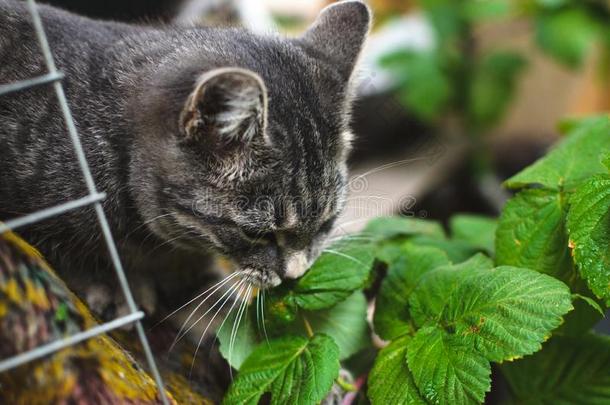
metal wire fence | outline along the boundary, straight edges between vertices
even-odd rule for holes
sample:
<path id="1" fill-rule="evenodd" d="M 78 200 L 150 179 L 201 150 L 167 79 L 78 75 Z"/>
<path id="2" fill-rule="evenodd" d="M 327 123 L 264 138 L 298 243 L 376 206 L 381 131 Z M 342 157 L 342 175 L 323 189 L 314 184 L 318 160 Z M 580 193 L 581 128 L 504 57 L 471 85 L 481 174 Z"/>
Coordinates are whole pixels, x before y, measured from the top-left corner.
<path id="1" fill-rule="evenodd" d="M 0 361 L 0 373 L 40 358 L 117 328 L 133 323 L 141 343 L 150 371 L 156 382 L 161 400 L 165 405 L 169 404 L 164 388 L 164 385 L 140 319 L 145 315 L 137 308 L 131 291 L 105 214 L 101 203 L 105 197 L 104 193 L 98 192 L 83 150 L 73 118 L 62 85 L 63 74 L 57 70 L 35 1 L 26 0 L 32 20 L 34 29 L 43 54 L 48 73 L 34 78 L 0 86 L 0 96 L 6 96 L 18 91 L 26 90 L 36 86 L 49 85 L 53 86 L 67 129 L 68 134 L 74 147 L 74 152 L 86 184 L 88 196 L 49 208 L 0 224 L 0 234 L 15 229 L 86 206 L 93 206 L 121 288 L 130 311 L 127 315 L 66 338 L 43 345 L 34 349 Z"/>

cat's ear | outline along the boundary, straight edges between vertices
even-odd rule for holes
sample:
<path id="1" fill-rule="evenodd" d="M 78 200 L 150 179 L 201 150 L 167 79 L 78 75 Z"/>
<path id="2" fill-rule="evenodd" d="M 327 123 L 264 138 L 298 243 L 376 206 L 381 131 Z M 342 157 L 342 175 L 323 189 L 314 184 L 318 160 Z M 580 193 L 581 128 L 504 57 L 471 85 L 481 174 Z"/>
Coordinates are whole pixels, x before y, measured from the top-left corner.
<path id="1" fill-rule="evenodd" d="M 300 39 L 306 45 L 312 47 L 318 52 L 320 52 L 338 68 L 342 75 L 349 78 L 353 70 L 371 26 L 372 15 L 368 6 L 360 0 L 348 0 L 335 3 L 322 10 L 316 21 Z"/>
<path id="2" fill-rule="evenodd" d="M 180 115 L 180 129 L 183 135 L 189 139 L 200 139 L 219 144 L 242 143 L 249 143 L 259 136 L 263 138 L 266 124 L 267 108 L 267 89 L 261 77 L 252 71 L 239 68 L 219 68 L 204 73 L 198 80 L 193 91 L 189 96 Z"/>

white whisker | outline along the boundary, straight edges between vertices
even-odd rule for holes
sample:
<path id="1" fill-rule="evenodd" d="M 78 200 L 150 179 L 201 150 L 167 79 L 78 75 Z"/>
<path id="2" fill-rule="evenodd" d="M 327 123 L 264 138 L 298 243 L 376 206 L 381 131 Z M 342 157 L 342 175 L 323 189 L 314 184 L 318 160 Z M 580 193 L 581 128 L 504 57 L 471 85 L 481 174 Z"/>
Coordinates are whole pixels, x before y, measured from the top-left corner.
<path id="1" fill-rule="evenodd" d="M 357 259 L 349 255 L 334 250 L 326 249 L 323 251 L 332 254 L 334 254 L 338 256 L 343 257 L 347 259 L 351 260 L 363 266 L 367 266 L 364 263 Z"/>
<path id="2" fill-rule="evenodd" d="M 269 341 L 266 329 L 265 322 L 264 312 L 265 298 L 266 290 L 264 289 L 262 289 L 262 297 L 261 310 L 261 314 L 263 329 L 264 334 L 267 345 L 269 345 Z"/>
<path id="3" fill-rule="evenodd" d="M 355 176 L 353 179 L 348 182 L 348 186 L 352 184 L 353 182 L 375 173 L 408 163 L 425 160 L 430 157 L 417 157 L 419 158 L 414 158 L 401 160 L 385 164 L 372 169 L 360 175 Z"/>
<path id="4" fill-rule="evenodd" d="M 250 296 L 253 286 L 249 285 L 243 298 L 242 299 L 242 303 L 240 307 L 236 316 L 236 322 L 234 322 L 230 339 L 229 352 L 229 364 L 231 364 L 233 350 L 236 338 L 239 331 L 239 327 L 243 316 L 248 305 L 248 300 Z M 230 369 L 231 379 L 233 378 L 232 372 L 232 368 Z"/>
<path id="5" fill-rule="evenodd" d="M 185 336 L 187 335 L 189 331 L 193 328 L 208 314 L 220 303 L 222 299 L 228 295 L 233 293 L 237 288 L 245 282 L 243 279 L 238 282 L 232 286 L 202 315 L 185 330 L 181 334 L 179 333 L 174 340 L 169 350 L 171 351 L 176 344 Z M 198 308 L 202 305 L 200 304 Z M 186 325 L 186 322 L 183 324 Z"/>
<path id="6" fill-rule="evenodd" d="M 222 309 L 230 299 L 233 293 L 224 300 L 222 304 L 210 320 L 208 324 L 202 333 L 193 356 L 193 358 L 189 374 L 189 380 L 190 380 L 194 366 L 195 361 L 199 350 L 205 336 L 207 332 Z M 238 300 L 234 300 L 231 306 L 225 319 L 218 330 L 219 332 L 224 322 L 230 315 L 230 314 Z M 245 286 L 245 280 L 240 280 L 239 284 L 241 285 L 237 297 L 241 294 Z"/>
<path id="7" fill-rule="evenodd" d="M 206 290 L 190 300 L 169 314 L 161 320 L 152 327 L 154 328 L 174 315 L 178 312 L 192 303 L 209 292 L 213 289 L 216 289 L 210 293 L 210 296 L 217 291 L 216 290 L 224 285 L 235 277 L 243 273 L 244 272 L 235 272 L 224 278 L 210 287 Z"/>

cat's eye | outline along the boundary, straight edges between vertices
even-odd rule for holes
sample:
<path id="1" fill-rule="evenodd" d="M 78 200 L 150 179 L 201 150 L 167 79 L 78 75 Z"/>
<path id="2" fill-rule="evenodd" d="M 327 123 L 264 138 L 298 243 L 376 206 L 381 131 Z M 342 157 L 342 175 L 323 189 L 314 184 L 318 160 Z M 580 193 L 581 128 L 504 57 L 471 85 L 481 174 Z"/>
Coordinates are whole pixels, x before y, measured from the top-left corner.
<path id="1" fill-rule="evenodd" d="M 253 241 L 260 242 L 273 243 L 277 240 L 274 232 L 261 232 L 256 230 L 241 228 L 241 232 L 249 239 Z"/>

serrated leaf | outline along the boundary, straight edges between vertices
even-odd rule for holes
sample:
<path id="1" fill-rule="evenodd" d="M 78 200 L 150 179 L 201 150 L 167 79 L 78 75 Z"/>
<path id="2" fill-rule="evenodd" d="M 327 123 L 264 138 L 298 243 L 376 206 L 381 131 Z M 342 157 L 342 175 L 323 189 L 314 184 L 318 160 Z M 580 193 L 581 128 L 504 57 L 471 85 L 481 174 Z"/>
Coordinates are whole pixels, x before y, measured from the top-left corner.
<path id="1" fill-rule="evenodd" d="M 288 335 L 307 337 L 308 333 L 304 326 L 303 319 L 307 320 L 314 333 L 327 335 L 332 338 L 339 348 L 340 360 L 344 360 L 370 344 L 370 331 L 367 319 L 367 300 L 362 292 L 356 291 L 345 300 L 328 309 L 313 311 L 300 310 L 298 317 L 282 321 L 272 320 L 275 314 L 266 307 L 265 312 L 266 328 L 263 330 L 262 319 L 256 320 L 255 305 L 251 306 L 243 315 L 235 335 L 233 346 L 230 345 L 231 335 L 233 331 L 232 327 L 236 321 L 236 310 L 231 313 L 217 334 L 220 344 L 220 352 L 233 368 L 239 369 L 245 360 L 259 344 L 265 343 L 267 338 L 273 338 Z"/>
<path id="2" fill-rule="evenodd" d="M 589 332 L 604 316 L 603 309 L 600 304 L 593 298 L 595 295 L 591 292 L 586 283 L 577 273 L 577 271 L 574 267 L 569 284 L 572 294 L 574 309 L 564 317 L 564 322 L 558 329 L 553 332 L 553 335 L 580 336 Z"/>
<path id="3" fill-rule="evenodd" d="M 439 267 L 426 273 L 420 280 L 409 299 L 410 314 L 416 326 L 420 327 L 429 323 L 436 324 L 440 319 L 441 314 L 446 303 L 454 289 L 456 289 L 462 279 L 470 274 L 479 270 L 489 270 L 493 268 L 493 262 L 487 257 L 480 254 L 474 256 L 469 260 L 457 265 L 445 266 Z"/>
<path id="4" fill-rule="evenodd" d="M 331 307 L 349 296 L 356 290 L 364 286 L 370 273 L 374 259 L 373 247 L 369 244 L 356 241 L 341 241 L 325 251 L 304 276 L 300 278 L 291 293 L 290 297 L 299 307 L 310 310 L 317 310 Z"/>
<path id="5" fill-rule="evenodd" d="M 573 294 L 573 298 L 576 299 L 582 300 L 599 314 L 603 317 L 605 315 L 604 311 L 600 305 L 600 304 L 590 297 L 584 295 L 578 294 Z"/>
<path id="6" fill-rule="evenodd" d="M 407 337 L 401 337 L 391 343 L 379 352 L 372 370 L 368 379 L 368 395 L 373 405 L 426 405 L 426 403 L 419 393 L 407 364 L 407 344 L 411 338 Z"/>
<path id="7" fill-rule="evenodd" d="M 516 189 L 534 184 L 538 184 L 550 189 L 562 189 L 572 190 L 583 181 L 596 174 L 606 173 L 606 169 L 600 161 L 600 157 L 610 151 L 610 120 L 606 115 L 595 119 L 586 120 L 579 125 L 561 142 L 544 157 L 535 163 L 509 179 L 505 183 L 508 187 Z"/>
<path id="8" fill-rule="evenodd" d="M 501 265 L 507 265 L 528 268 L 563 279 L 572 269 L 571 257 L 569 253 L 567 232 L 565 225 L 567 210 L 567 203 L 560 192 L 551 190 L 539 189 L 527 189 L 520 192 L 507 202 L 502 212 L 497 230 L 496 247 L 496 264 Z"/>
<path id="9" fill-rule="evenodd" d="M 594 177 L 579 187 L 570 199 L 571 204 L 568 215 L 567 223 L 571 246 L 573 247 L 573 257 L 581 275 L 587 282 L 593 293 L 610 304 L 610 177 L 604 175 Z"/>
<path id="10" fill-rule="evenodd" d="M 581 8 L 562 8 L 557 11 L 541 15 L 536 22 L 536 39 L 539 46 L 546 52 L 560 62 L 572 68 L 576 68 L 581 65 L 585 57 L 591 48 L 599 29 L 597 22 L 588 12 Z"/>
<path id="11" fill-rule="evenodd" d="M 438 222 L 404 217 L 394 216 L 392 217 L 381 217 L 371 220 L 367 225 L 363 233 L 366 235 L 371 236 L 379 240 L 389 239 L 400 236 L 426 235 L 436 238 L 445 238 L 445 234 L 443 228 Z"/>
<path id="12" fill-rule="evenodd" d="M 375 258 L 380 261 L 386 264 L 386 265 L 396 260 L 401 256 L 401 252 L 402 246 L 409 238 L 395 238 L 386 241 L 380 242 L 375 250 Z"/>
<path id="13" fill-rule="evenodd" d="M 591 334 L 579 337 L 555 337 L 545 344 L 540 352 L 516 362 L 506 363 L 501 366 L 502 372 L 508 381 L 515 404 L 529 405 L 540 404 L 567 405 L 579 404 L 596 405 L 605 405 L 610 403 L 610 339 L 605 336 Z"/>
<path id="14" fill-rule="evenodd" d="M 488 252 L 493 254 L 494 250 L 495 235 L 498 221 L 496 219 L 478 215 L 463 214 L 459 214 L 452 217 L 449 224 L 450 231 L 452 239 L 461 240 L 469 243 Z"/>
<path id="15" fill-rule="evenodd" d="M 487 359 L 498 362 L 512 359 L 533 353 L 540 349 L 541 345 L 562 322 L 562 317 L 573 309 L 570 290 L 565 284 L 552 277 L 527 269 L 504 266 L 485 271 L 477 271 L 462 279 L 457 287 L 452 292 L 443 310 L 440 323 L 451 330 L 455 329 L 456 338 L 461 337 L 464 341 L 472 339 L 475 348 Z"/>
<path id="16" fill-rule="evenodd" d="M 267 392 L 271 393 L 271 405 L 281 404 L 310 405 L 319 403 L 327 394 L 339 372 L 339 349 L 330 337 L 323 335 L 315 335 L 310 339 L 293 336 L 285 337 L 270 341 L 269 344 L 261 344 L 248 358 L 243 364 L 236 378 L 231 385 L 223 403 L 228 404 L 249 404 L 256 405 L 263 394 Z"/>
<path id="17" fill-rule="evenodd" d="M 419 330 L 407 345 L 407 354 L 408 366 L 413 376 L 414 381 L 423 397 L 432 404 L 448 404 L 457 405 L 482 403 L 491 383 L 491 368 L 489 362 L 481 355 L 454 337 L 435 327 L 426 327 Z"/>
<path id="18" fill-rule="evenodd" d="M 367 313 L 367 302 L 363 292 L 357 291 L 348 298 L 329 309 L 313 312 L 305 311 L 303 315 L 309 322 L 315 333 L 322 333 L 331 337 L 339 348 L 340 355 L 340 359 L 344 360 L 370 344 L 370 330 L 366 319 Z"/>
<path id="19" fill-rule="evenodd" d="M 410 239 L 410 242 L 416 245 L 424 247 L 433 247 L 444 251 L 445 253 L 453 263 L 460 263 L 470 258 L 474 255 L 482 251 L 481 247 L 476 246 L 469 242 L 456 239 L 441 239 L 424 236 L 415 236 Z"/>
<path id="20" fill-rule="evenodd" d="M 389 265 L 387 276 L 383 281 L 376 302 L 376 307 L 374 317 L 375 332 L 384 339 L 390 340 L 409 332 L 414 332 L 413 327 L 410 323 L 409 307 L 408 300 L 411 293 L 417 284 L 421 276 L 427 272 L 437 267 L 451 264 L 448 258 L 442 250 L 431 247 L 421 247 L 406 243 L 401 248 L 401 255 Z"/>

